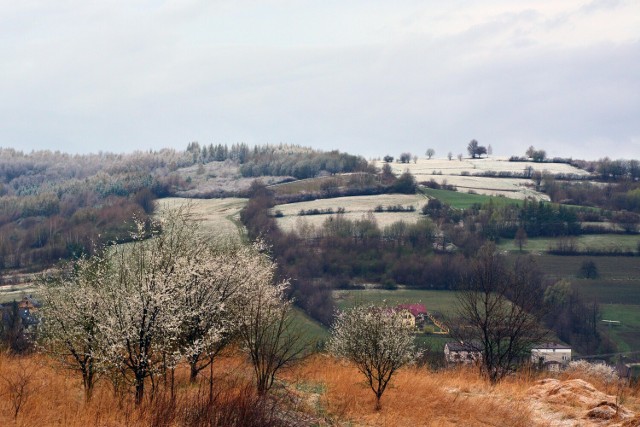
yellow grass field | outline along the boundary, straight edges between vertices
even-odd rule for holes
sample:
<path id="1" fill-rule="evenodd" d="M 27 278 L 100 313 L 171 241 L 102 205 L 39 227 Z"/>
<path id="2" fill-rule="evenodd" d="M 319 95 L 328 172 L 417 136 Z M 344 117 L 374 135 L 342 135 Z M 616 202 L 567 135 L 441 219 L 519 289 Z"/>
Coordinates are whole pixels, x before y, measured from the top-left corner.
<path id="1" fill-rule="evenodd" d="M 278 413 L 293 426 L 311 425 L 320 426 L 484 426 L 543 427 L 556 426 L 591 427 L 607 425 L 636 426 L 640 423 L 640 389 L 614 383 L 604 383 L 594 377 L 527 373 L 515 375 L 492 387 L 474 368 L 433 371 L 426 367 L 404 367 L 397 372 L 383 396 L 381 411 L 374 411 L 374 396 L 355 366 L 323 354 L 311 356 L 279 374 L 269 399 L 276 404 Z M 61 369 L 53 360 L 41 355 L 18 357 L 0 353 L 0 426 L 177 426 L 210 425 L 194 421 L 194 416 L 201 415 L 208 387 L 208 372 L 203 371 L 197 384 L 189 384 L 187 366 L 178 366 L 175 382 L 176 397 L 173 403 L 169 398 L 168 383 L 159 380 L 158 397 L 152 401 L 147 398 L 138 409 L 133 405 L 132 393 L 123 388 L 116 393 L 107 378 L 97 383 L 92 401 L 85 403 L 79 374 Z M 260 402 L 252 392 L 252 369 L 243 355 L 234 352 L 218 359 L 215 365 L 213 382 L 217 396 L 214 411 L 220 411 L 221 405 L 256 405 Z M 603 410 L 618 408 L 618 413 L 602 419 Z M 22 403 L 16 412 L 15 403 Z"/>
<path id="2" fill-rule="evenodd" d="M 158 200 L 158 214 L 161 215 L 164 209 L 168 209 L 175 208 L 182 205 L 189 205 L 194 219 L 200 223 L 201 227 L 204 232 L 217 238 L 228 240 L 237 241 L 241 238 L 239 219 L 239 213 L 246 203 L 248 199 L 238 198 L 207 199 L 171 198 L 165 198 Z"/>
<path id="3" fill-rule="evenodd" d="M 283 217 L 277 218 L 278 226 L 285 231 L 299 230 L 305 223 L 317 227 L 332 215 L 310 215 L 298 216 L 299 210 L 320 209 L 332 208 L 334 212 L 341 207 L 346 210 L 344 217 L 352 220 L 359 219 L 372 213 L 381 228 L 394 222 L 402 220 L 408 223 L 416 223 L 421 216 L 420 212 L 423 205 L 428 201 L 424 195 L 388 194 L 381 195 L 354 196 L 325 199 L 279 205 L 273 207 L 272 212 L 279 210 L 283 213 Z M 406 208 L 411 205 L 415 208 L 415 212 L 372 212 L 379 205 L 386 207 L 392 205 L 401 205 Z"/>

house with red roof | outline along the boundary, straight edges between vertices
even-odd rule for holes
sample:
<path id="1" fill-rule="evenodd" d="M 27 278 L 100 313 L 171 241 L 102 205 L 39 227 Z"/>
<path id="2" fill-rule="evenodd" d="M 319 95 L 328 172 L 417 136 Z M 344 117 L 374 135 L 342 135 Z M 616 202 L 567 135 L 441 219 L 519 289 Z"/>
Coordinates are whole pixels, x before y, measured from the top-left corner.
<path id="1" fill-rule="evenodd" d="M 399 313 L 403 320 L 403 323 L 407 326 L 414 327 L 424 321 L 424 319 L 427 315 L 426 307 L 422 304 L 418 303 L 412 304 L 401 304 L 395 307 L 395 311 Z"/>

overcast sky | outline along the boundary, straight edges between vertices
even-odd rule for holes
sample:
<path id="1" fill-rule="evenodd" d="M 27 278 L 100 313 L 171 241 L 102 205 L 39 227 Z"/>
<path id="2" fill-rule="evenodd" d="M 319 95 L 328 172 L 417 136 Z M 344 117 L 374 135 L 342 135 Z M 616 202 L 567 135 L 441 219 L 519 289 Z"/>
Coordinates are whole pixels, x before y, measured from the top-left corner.
<path id="1" fill-rule="evenodd" d="M 423 155 L 427 148 L 435 148 L 437 157 L 464 152 L 471 138 L 492 146 L 495 155 L 523 154 L 529 144 L 546 150 L 550 156 L 640 158 L 640 0 L 497 0 L 477 1 L 303 0 L 169 1 L 0 0 L 0 145 L 27 151 L 45 149 L 84 153 L 102 151 L 124 152 L 172 147 L 183 149 L 191 140 L 202 143 L 288 143 L 345 151 L 371 157 L 408 151 Z"/>

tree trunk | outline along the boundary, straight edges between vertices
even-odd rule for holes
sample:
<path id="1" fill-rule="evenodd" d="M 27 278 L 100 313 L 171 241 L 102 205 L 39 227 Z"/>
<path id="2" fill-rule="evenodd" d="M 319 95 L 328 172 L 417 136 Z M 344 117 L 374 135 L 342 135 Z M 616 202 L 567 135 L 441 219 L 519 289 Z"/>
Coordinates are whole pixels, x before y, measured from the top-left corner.
<path id="1" fill-rule="evenodd" d="M 175 401 L 175 367 L 172 367 L 171 370 L 171 374 L 170 372 L 171 377 L 170 392 L 172 402 L 174 399 Z"/>
<path id="2" fill-rule="evenodd" d="M 213 401 L 213 360 L 211 360 L 209 365 L 210 369 L 209 382 L 209 404 L 212 405 Z"/>
<path id="3" fill-rule="evenodd" d="M 139 374 L 136 374 L 135 383 L 135 406 L 139 406 L 143 399 L 144 393 L 144 376 L 140 376 Z"/>
<path id="4" fill-rule="evenodd" d="M 87 372 L 83 372 L 83 382 L 84 390 L 85 402 L 88 402 L 87 403 L 91 400 L 93 389 L 93 373 L 94 372 L 91 371 Z"/>
<path id="5" fill-rule="evenodd" d="M 199 371 L 197 368 L 197 364 L 199 359 L 199 355 L 193 355 L 189 357 L 190 371 L 190 382 L 195 384 Z"/>

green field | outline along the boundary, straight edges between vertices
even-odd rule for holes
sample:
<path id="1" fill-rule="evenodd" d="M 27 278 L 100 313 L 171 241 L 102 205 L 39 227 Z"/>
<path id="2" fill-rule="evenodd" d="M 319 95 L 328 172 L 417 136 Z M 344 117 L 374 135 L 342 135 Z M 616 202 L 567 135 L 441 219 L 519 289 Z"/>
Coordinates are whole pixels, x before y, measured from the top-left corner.
<path id="1" fill-rule="evenodd" d="M 301 310 L 298 308 L 294 308 L 293 315 L 293 321 L 298 332 L 304 337 L 304 341 L 308 343 L 312 348 L 318 345 L 322 345 L 329 338 L 329 331 L 322 325 L 308 316 Z"/>
<path id="2" fill-rule="evenodd" d="M 601 280 L 638 280 L 640 285 L 640 257 L 616 256 L 566 256 L 548 255 L 544 254 L 535 257 L 535 259 L 544 272 L 553 277 L 574 279 L 583 262 L 589 260 L 594 261 L 598 269 L 599 275 Z"/>
<path id="3" fill-rule="evenodd" d="M 498 206 L 510 205 L 515 204 L 521 206 L 524 202 L 521 200 L 511 199 L 503 197 L 464 193 L 464 192 L 444 190 L 439 190 L 421 187 L 420 191 L 432 198 L 435 198 L 449 205 L 454 208 L 463 209 L 471 208 L 475 204 L 483 204 L 491 202 Z"/>
<path id="4" fill-rule="evenodd" d="M 598 234 L 596 235 L 584 235 L 575 237 L 577 249 L 583 251 L 587 249 L 603 251 L 605 250 L 636 251 L 640 242 L 640 236 L 636 235 L 612 234 Z M 551 248 L 555 247 L 559 239 L 550 237 L 543 237 L 539 238 L 530 238 L 525 246 L 523 246 L 523 252 L 543 252 Z M 498 250 L 513 252 L 519 252 L 519 249 L 514 240 L 503 239 L 498 245 Z"/>
<path id="5" fill-rule="evenodd" d="M 604 304 L 625 304 L 640 305 L 640 280 L 618 281 L 609 281 L 597 279 L 575 279 L 571 281 L 584 297 L 590 300 L 594 300 Z"/>
<path id="6" fill-rule="evenodd" d="M 622 322 L 619 326 L 613 326 L 601 325 L 601 330 L 604 334 L 609 336 L 618 346 L 619 352 L 640 351 L 640 305 L 601 304 L 602 318 L 608 320 L 613 320 Z"/>
<path id="7" fill-rule="evenodd" d="M 339 309 L 343 309 L 365 304 L 390 305 L 392 306 L 407 303 L 420 303 L 424 304 L 428 311 L 446 316 L 452 316 L 457 301 L 455 292 L 449 291 L 423 290 L 409 290 L 405 289 L 391 290 L 372 289 L 370 290 L 351 290 L 347 291 L 343 290 L 334 291 L 334 298 Z"/>
<path id="8" fill-rule="evenodd" d="M 354 290 L 346 291 L 342 290 L 334 291 L 334 298 L 339 309 L 346 309 L 358 305 L 367 304 L 386 305 L 393 306 L 406 303 L 420 303 L 424 304 L 428 311 L 435 314 L 445 319 L 454 315 L 457 301 L 455 292 L 451 291 L 419 290 L 409 290 L 405 289 L 393 290 L 369 289 L 371 290 Z M 438 354 L 442 352 L 445 344 L 451 340 L 450 335 L 420 334 L 416 336 L 416 344 L 422 348 L 427 348 L 431 351 Z"/>

